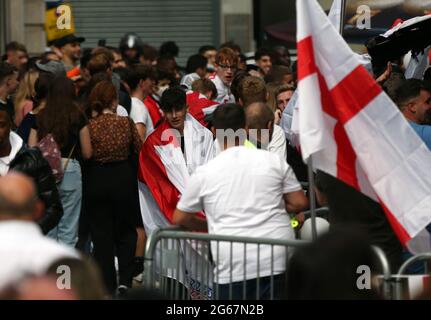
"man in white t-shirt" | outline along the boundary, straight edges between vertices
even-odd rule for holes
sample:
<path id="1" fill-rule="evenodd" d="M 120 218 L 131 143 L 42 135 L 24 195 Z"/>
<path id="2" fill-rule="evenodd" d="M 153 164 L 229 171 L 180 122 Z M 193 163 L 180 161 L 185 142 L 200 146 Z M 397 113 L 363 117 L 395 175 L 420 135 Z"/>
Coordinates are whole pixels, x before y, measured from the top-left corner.
<path id="1" fill-rule="evenodd" d="M 147 66 L 139 66 L 132 70 L 126 81 L 131 91 L 131 103 L 130 118 L 135 122 L 137 129 L 142 141 L 145 141 L 146 137 L 154 130 L 153 124 L 148 109 L 143 101 L 152 91 L 155 79 L 151 68 Z"/>
<path id="2" fill-rule="evenodd" d="M 174 213 L 173 222 L 192 230 L 207 230 L 211 234 L 215 234 L 278 239 L 295 239 L 288 213 L 296 213 L 307 207 L 308 202 L 292 170 L 283 159 L 267 151 L 242 146 L 243 140 L 236 138 L 226 140 L 220 136 L 218 141 L 223 141 L 222 152 L 215 158 L 197 169 L 191 177 Z M 259 258 L 259 271 L 257 264 L 257 245 L 248 245 L 246 249 L 246 259 L 244 259 L 244 245 L 235 244 L 231 253 L 230 243 L 220 242 L 218 246 L 212 242 L 212 254 L 216 264 L 214 277 L 219 289 L 219 298 L 224 299 L 229 298 L 229 283 L 233 283 L 233 299 L 241 298 L 243 292 L 242 283 L 246 280 L 248 298 L 256 298 L 256 278 L 259 277 L 259 290 L 261 299 L 269 296 L 271 274 L 275 275 L 273 279 L 276 287 L 275 296 L 277 298 L 277 288 L 281 288 L 286 259 L 286 249 L 282 247 L 274 247 L 273 252 L 270 246 L 260 246 Z M 219 136 L 221 130 L 231 129 L 237 132 L 245 127 L 245 114 L 243 108 L 233 104 L 219 106 L 214 113 L 213 124 Z M 207 219 L 201 218 L 194 213 L 204 211 Z"/>
<path id="3" fill-rule="evenodd" d="M 73 249 L 62 245 L 44 236 L 39 227 L 34 221 L 41 217 L 43 210 L 43 205 L 36 195 L 36 189 L 34 184 L 31 179 L 20 173 L 14 172 L 8 174 L 0 179 L 0 290 L 10 285 L 16 284 L 27 276 L 44 274 L 55 261 L 61 258 L 79 258 L 78 252 Z"/>

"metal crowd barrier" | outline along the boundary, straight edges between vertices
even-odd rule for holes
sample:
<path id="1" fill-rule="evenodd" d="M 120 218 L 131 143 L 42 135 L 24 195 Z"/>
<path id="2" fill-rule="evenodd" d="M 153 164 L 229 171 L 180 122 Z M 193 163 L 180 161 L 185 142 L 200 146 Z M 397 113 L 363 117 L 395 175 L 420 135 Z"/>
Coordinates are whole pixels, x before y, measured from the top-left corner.
<path id="1" fill-rule="evenodd" d="M 177 226 L 172 228 L 156 230 L 148 237 L 144 263 L 144 277 L 143 285 L 150 289 L 159 290 L 166 299 L 179 299 L 183 300 L 194 299 L 220 299 L 219 270 L 214 261 L 219 261 L 220 250 L 226 250 L 227 245 L 230 264 L 230 284 L 228 284 L 228 299 L 238 299 L 238 295 L 234 296 L 234 289 L 232 285 L 233 255 L 234 247 L 236 252 L 235 259 L 240 250 L 242 257 L 242 261 L 255 261 L 256 267 L 256 287 L 255 296 L 250 297 L 247 287 L 251 286 L 247 280 L 247 263 L 242 263 L 243 280 L 233 282 L 242 284 L 242 294 L 240 299 L 259 299 L 261 295 L 260 288 L 261 270 L 270 268 L 270 275 L 265 277 L 265 281 L 269 280 L 270 292 L 267 298 L 272 299 L 283 294 L 275 291 L 275 276 L 274 265 L 275 251 L 280 252 L 281 248 L 285 251 L 286 257 L 292 253 L 286 249 L 302 246 L 310 242 L 299 240 L 282 240 L 206 234 L 201 233 L 181 231 Z M 254 247 L 258 250 L 255 257 L 247 257 L 247 251 Z M 268 262 L 268 245 L 271 253 Z"/>
<path id="2" fill-rule="evenodd" d="M 269 295 L 265 298 L 272 299 L 284 296 L 284 292 L 277 292 L 275 280 L 274 265 L 274 247 L 284 248 L 286 257 L 290 256 L 292 249 L 308 244 L 308 241 L 296 240 L 281 240 L 220 235 L 211 235 L 203 233 L 187 232 L 176 226 L 170 228 L 157 230 L 151 234 L 147 240 L 147 244 L 144 263 L 144 277 L 143 286 L 153 290 L 157 290 L 167 299 L 185 300 L 198 299 L 216 300 L 220 299 L 219 292 L 218 269 L 213 261 L 219 261 L 220 243 L 227 243 L 230 266 L 230 284 L 228 284 L 228 299 L 241 299 L 245 300 L 261 298 L 260 285 L 261 278 L 260 271 L 263 264 L 268 269 L 268 259 L 264 262 L 261 257 L 261 249 L 265 246 L 270 246 L 271 253 L 269 261 L 271 271 L 269 275 L 270 281 Z M 243 280 L 233 282 L 240 284 L 241 296 L 235 295 L 232 283 L 233 255 L 234 247 L 241 252 L 243 261 L 247 261 L 247 249 L 250 245 L 257 247 L 257 254 L 253 258 L 256 262 L 256 287 L 255 294 L 251 298 L 247 290 L 247 263 L 242 263 Z M 393 279 L 388 261 L 384 253 L 379 247 L 373 246 L 372 248 L 380 265 L 383 274 L 382 278 L 381 295 L 387 299 L 392 299 L 394 295 L 393 290 Z"/>
<path id="3" fill-rule="evenodd" d="M 328 221 L 330 212 L 328 207 L 323 207 L 315 209 L 316 217 L 320 217 L 326 219 Z M 303 213 L 305 217 L 305 219 L 311 218 L 312 217 L 311 210 L 306 210 L 308 211 L 304 211 Z"/>
<path id="4" fill-rule="evenodd" d="M 429 268 L 428 264 L 431 260 L 431 253 L 423 253 L 421 254 L 417 254 L 411 257 L 402 264 L 398 271 L 396 275 L 393 275 L 393 299 L 398 300 L 409 299 L 416 298 L 409 296 L 408 292 L 408 288 L 409 284 L 407 280 L 408 276 L 409 277 L 415 276 L 420 277 L 424 275 L 407 275 L 408 268 L 419 262 L 424 262 L 424 274 L 429 274 Z"/>
<path id="5" fill-rule="evenodd" d="M 381 293 L 384 298 L 388 300 L 392 298 L 392 287 L 391 283 L 392 277 L 390 266 L 387 258 L 385 254 L 381 248 L 377 246 L 372 246 L 372 249 L 376 257 L 379 262 L 381 267 L 382 267 L 383 279 L 381 290 Z"/>

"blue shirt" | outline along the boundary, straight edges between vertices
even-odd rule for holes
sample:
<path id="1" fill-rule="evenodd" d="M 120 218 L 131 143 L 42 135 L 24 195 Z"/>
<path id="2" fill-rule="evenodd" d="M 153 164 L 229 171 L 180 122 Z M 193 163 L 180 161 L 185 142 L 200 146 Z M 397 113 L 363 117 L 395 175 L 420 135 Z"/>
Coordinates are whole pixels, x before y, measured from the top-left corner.
<path id="1" fill-rule="evenodd" d="M 415 123 L 411 121 L 408 121 L 409 123 L 415 131 L 427 146 L 429 150 L 430 149 L 431 151 L 431 126 L 429 125 L 422 125 Z"/>

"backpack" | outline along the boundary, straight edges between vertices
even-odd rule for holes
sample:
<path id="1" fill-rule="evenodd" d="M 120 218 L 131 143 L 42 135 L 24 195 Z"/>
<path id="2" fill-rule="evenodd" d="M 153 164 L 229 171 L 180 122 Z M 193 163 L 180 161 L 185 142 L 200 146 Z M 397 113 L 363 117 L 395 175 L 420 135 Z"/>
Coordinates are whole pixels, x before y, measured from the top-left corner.
<path id="1" fill-rule="evenodd" d="M 57 184 L 63 179 L 64 173 L 62 165 L 61 151 L 52 134 L 48 134 L 40 140 L 37 146 L 41 151 L 44 157 L 48 162 L 51 168 Z"/>
<path id="2" fill-rule="evenodd" d="M 37 145 L 41 152 L 43 156 L 48 162 L 51 168 L 57 184 L 61 182 L 64 176 L 64 172 L 67 168 L 68 164 L 76 145 L 74 145 L 63 168 L 62 161 L 61 151 L 52 134 L 48 134 L 43 138 L 41 139 Z"/>

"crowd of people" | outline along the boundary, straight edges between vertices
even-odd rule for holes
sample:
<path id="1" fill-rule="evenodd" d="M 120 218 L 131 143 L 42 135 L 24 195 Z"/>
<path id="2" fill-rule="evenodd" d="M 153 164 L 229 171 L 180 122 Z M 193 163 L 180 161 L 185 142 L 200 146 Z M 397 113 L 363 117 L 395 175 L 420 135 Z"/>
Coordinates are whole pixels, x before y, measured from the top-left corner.
<path id="1" fill-rule="evenodd" d="M 177 64 L 179 49 L 175 42 L 165 42 L 158 49 L 142 41 L 135 33 L 125 34 L 117 47 L 102 46 L 82 49 L 85 38 L 69 35 L 55 41 L 46 53 L 30 58 L 23 44 L 12 42 L 7 45 L 0 67 L 0 234 L 0 255 L 5 263 L 0 266 L 0 297 L 15 298 L 33 295 L 28 286 L 45 288 L 65 299 L 97 299 L 126 293 L 135 280 L 142 280 L 146 236 L 157 228 L 175 224 L 191 230 L 216 234 L 281 239 L 295 239 L 290 213 L 303 222 L 302 212 L 310 206 L 300 182 L 307 180 L 305 164 L 300 160 L 300 151 L 287 140 L 288 134 L 281 126 L 286 108 L 296 89 L 296 64 L 285 47 L 260 48 L 255 52 L 254 63 L 249 63 L 238 45 L 230 41 L 219 46 L 204 45 L 188 59 L 184 69 Z M 317 171 L 316 190 L 320 206 L 329 206 L 331 226 L 353 225 L 371 245 L 377 245 L 383 249 L 394 269 L 400 266 L 406 254 L 379 205 L 333 177 Z M 285 250 L 259 253 L 264 264 L 256 274 L 255 249 L 249 247 L 246 261 L 225 247 L 215 263 L 219 272 L 220 297 L 227 298 L 231 283 L 238 296 L 243 292 L 243 265 L 248 265 L 247 288 L 253 288 L 256 278 L 260 278 L 261 297 L 266 298 L 272 280 L 277 288 L 284 288 L 287 256 Z M 423 80 L 405 80 L 400 67 L 378 80 L 426 144 L 431 147 L 431 91 L 428 68 Z M 80 280 L 72 283 L 73 292 L 61 295 L 50 283 L 60 265 L 72 265 Z M 287 279 L 289 296 L 299 298 L 312 297 L 312 290 Z M 305 283 L 307 275 L 301 265 L 306 255 L 317 248 L 298 251 L 294 266 Z M 279 289 L 278 299 L 285 296 L 284 289 Z M 91 291 L 82 283 L 93 282 Z M 339 289 L 344 293 L 350 285 Z M 228 271 L 229 264 L 237 268 Z"/>

